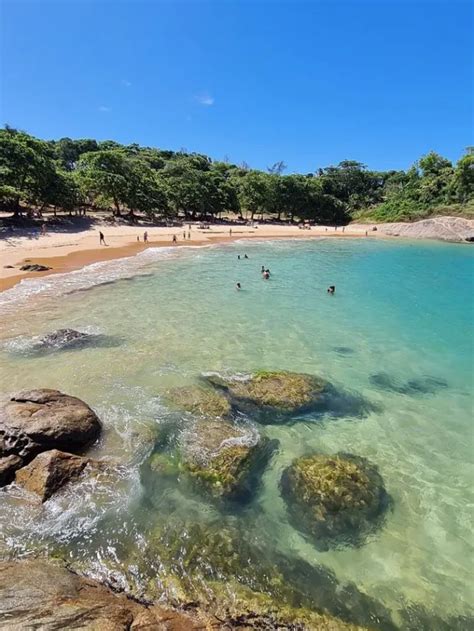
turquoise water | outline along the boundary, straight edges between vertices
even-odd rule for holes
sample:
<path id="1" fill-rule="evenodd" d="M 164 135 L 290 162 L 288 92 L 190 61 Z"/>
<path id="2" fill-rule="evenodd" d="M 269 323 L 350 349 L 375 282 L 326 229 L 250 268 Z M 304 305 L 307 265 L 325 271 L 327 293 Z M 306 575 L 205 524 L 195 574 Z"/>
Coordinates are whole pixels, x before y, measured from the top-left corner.
<path id="1" fill-rule="evenodd" d="M 121 585 L 124 548 L 145 546 L 151 523 L 168 519 L 187 528 L 194 521 L 204 525 L 230 519 L 248 537 L 264 537 L 270 550 L 333 571 L 338 584 L 354 583 L 361 592 L 385 606 L 397 626 L 406 627 L 400 612 L 410 606 L 422 607 L 428 617 L 471 616 L 472 588 L 473 418 L 473 250 L 467 246 L 426 243 L 323 239 L 311 241 L 244 242 L 200 249 L 150 250 L 134 259 L 98 264 L 84 271 L 27 282 L 0 296 L 0 311 L 3 315 L 0 383 L 4 394 L 32 386 L 53 387 L 82 398 L 98 411 L 107 429 L 96 452 L 127 464 L 122 475 L 112 486 L 91 481 L 57 496 L 41 508 L 23 505 L 21 492 L 13 487 L 0 495 L 0 551 L 22 554 L 33 548 L 61 545 L 90 571 L 103 576 L 113 565 L 116 579 Z M 171 416 L 160 395 L 169 387 L 189 383 L 203 371 L 244 372 L 263 368 L 299 371 L 321 375 L 372 404 L 366 412 L 357 415 L 350 408 L 333 417 L 305 415 L 292 424 L 259 426 L 261 433 L 279 440 L 279 448 L 264 473 L 262 486 L 250 506 L 223 514 L 201 496 L 189 497 L 176 488 L 163 493 L 143 484 L 139 467 L 149 452 L 148 431 Z M 377 464 L 394 503 L 384 527 L 361 547 L 320 552 L 290 526 L 278 484 L 283 469 L 298 455 L 314 452 L 334 453 L 342 450 L 363 456 Z M 107 334 L 115 344 L 34 357 L 23 352 L 33 337 L 64 326 Z M 271 268 L 271 281 L 261 280 L 261 265 Z M 330 284 L 337 286 L 334 297 L 325 292 Z M 337 612 L 338 603 L 324 603 L 324 607 Z M 246 251 L 250 259 L 236 259 Z M 327 598 L 337 600 L 337 590 Z M 294 578 L 304 584 L 304 575 Z"/>

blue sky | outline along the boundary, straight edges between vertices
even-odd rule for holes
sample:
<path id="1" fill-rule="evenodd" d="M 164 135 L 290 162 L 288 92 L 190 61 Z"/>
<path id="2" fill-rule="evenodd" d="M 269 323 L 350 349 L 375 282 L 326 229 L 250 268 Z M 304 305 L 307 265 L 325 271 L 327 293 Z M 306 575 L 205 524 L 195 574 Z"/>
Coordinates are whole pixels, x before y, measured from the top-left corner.
<path id="1" fill-rule="evenodd" d="M 472 16 L 469 3 L 458 0 L 317 2 L 224 1 L 153 2 L 100 0 L 40 1 L 2 0 L 0 121 L 44 138 L 91 137 L 206 153 L 217 160 L 227 156 L 233 163 L 245 161 L 257 169 L 284 159 L 290 171 L 308 172 L 344 159 L 358 159 L 372 168 L 405 168 L 432 148 L 455 161 L 472 141 Z"/>

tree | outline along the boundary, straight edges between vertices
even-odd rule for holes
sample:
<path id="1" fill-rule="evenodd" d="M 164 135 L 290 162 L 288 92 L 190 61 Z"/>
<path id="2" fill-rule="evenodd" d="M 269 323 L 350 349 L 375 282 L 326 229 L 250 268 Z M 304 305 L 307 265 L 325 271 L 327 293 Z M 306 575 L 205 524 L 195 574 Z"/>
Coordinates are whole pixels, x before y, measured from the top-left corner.
<path id="1" fill-rule="evenodd" d="M 238 194 L 241 208 L 251 213 L 251 219 L 253 220 L 256 213 L 262 213 L 267 209 L 269 190 L 269 177 L 263 173 L 258 171 L 250 171 L 239 179 L 239 189 Z"/>
<path id="2" fill-rule="evenodd" d="M 125 152 L 120 149 L 107 149 L 82 155 L 77 167 L 81 187 L 84 193 L 100 205 L 113 205 L 117 216 L 121 216 L 121 207 L 127 203 L 129 180 L 132 175 L 131 163 Z"/>
<path id="3" fill-rule="evenodd" d="M 457 199 L 463 203 L 474 198 L 474 152 L 468 152 L 457 162 L 452 183 L 452 188 Z"/>

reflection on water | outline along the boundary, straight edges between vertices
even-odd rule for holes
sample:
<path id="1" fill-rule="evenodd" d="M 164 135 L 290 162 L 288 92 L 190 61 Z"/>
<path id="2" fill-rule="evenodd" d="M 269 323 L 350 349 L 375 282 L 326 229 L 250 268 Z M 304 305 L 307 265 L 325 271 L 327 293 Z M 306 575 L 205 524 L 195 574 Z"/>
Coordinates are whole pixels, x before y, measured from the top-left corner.
<path id="1" fill-rule="evenodd" d="M 22 556 L 38 550 L 65 556 L 78 568 L 150 599 L 164 590 L 169 598 L 207 597 L 250 587 L 288 604 L 325 610 L 376 629 L 465 629 L 471 622 L 472 516 L 472 305 L 465 304 L 472 282 L 472 251 L 449 245 L 322 240 L 315 242 L 249 243 L 169 254 L 149 254 L 147 260 L 104 264 L 84 272 L 38 280 L 5 293 L 0 357 L 0 381 L 4 393 L 35 387 L 53 387 L 85 399 L 102 418 L 106 432 L 92 455 L 110 457 L 124 464 L 111 479 L 89 478 L 65 489 L 43 505 L 25 503 L 25 495 L 14 486 L 0 491 L 0 554 Z M 168 408 L 163 395 L 169 388 L 194 383 L 201 373 L 215 371 L 233 374 L 262 368 L 290 370 L 324 376 L 341 394 L 337 415 L 314 410 L 280 424 L 262 424 L 251 418 L 239 418 L 248 429 L 277 443 L 251 498 L 222 506 L 181 476 L 149 475 L 149 458 L 180 437 L 192 444 L 192 416 Z M 312 453 L 342 452 L 363 456 L 376 464 L 394 503 L 382 529 L 370 535 L 364 546 L 320 552 L 290 524 L 279 486 L 281 475 L 296 457 Z M 32 338 L 65 327 L 102 335 L 119 343 L 44 354 L 25 354 Z M 148 274 L 133 281 L 93 286 L 129 275 L 135 265 Z M 260 279 L 261 264 L 273 270 L 270 282 Z M 328 298 L 325 288 L 335 283 L 338 293 Z M 18 308 L 29 295 L 28 310 Z M 245 249 L 250 259 L 236 259 Z M 245 291 L 233 290 L 238 280 Z"/>

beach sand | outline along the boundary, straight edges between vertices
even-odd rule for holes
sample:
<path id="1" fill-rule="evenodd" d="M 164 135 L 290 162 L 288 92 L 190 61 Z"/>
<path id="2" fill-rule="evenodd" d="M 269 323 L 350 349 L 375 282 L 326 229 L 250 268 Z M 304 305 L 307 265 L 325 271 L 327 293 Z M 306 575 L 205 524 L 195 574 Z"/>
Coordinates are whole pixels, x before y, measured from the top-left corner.
<path id="1" fill-rule="evenodd" d="M 203 245 L 213 243 L 234 241 L 240 239 L 311 238 L 325 236 L 348 237 L 365 237 L 366 226 L 358 226 L 353 229 L 346 227 L 343 233 L 342 228 L 319 226 L 306 230 L 293 226 L 261 224 L 257 227 L 241 226 L 211 225 L 209 229 L 200 229 L 194 224 L 190 230 L 191 238 L 182 239 L 184 228 L 156 227 L 146 228 L 148 235 L 148 243 L 143 242 L 144 227 L 120 226 L 107 227 L 101 226 L 75 233 L 51 232 L 44 235 L 24 236 L 19 230 L 10 237 L 0 240 L 0 291 L 10 288 L 25 278 L 35 278 L 55 273 L 63 273 L 77 269 L 92 263 L 135 255 L 147 248 L 173 245 L 172 239 L 175 234 L 177 238 L 176 247 Z M 26 263 L 34 263 L 51 267 L 49 271 L 42 272 L 20 271 L 20 267 Z M 107 246 L 99 245 L 99 230 L 104 233 Z M 368 235 L 373 238 L 378 233 L 369 231 Z M 186 238 L 189 231 L 186 225 Z M 232 227 L 232 234 L 228 231 Z"/>

